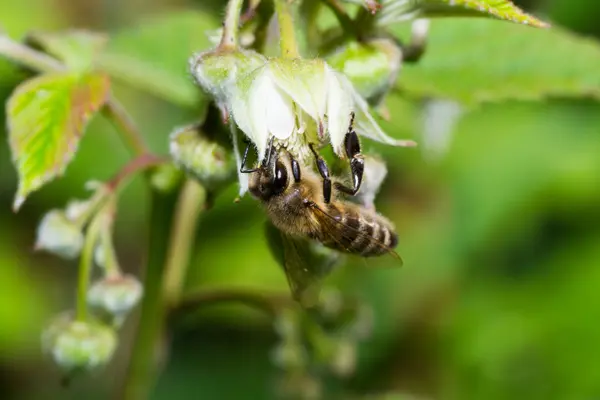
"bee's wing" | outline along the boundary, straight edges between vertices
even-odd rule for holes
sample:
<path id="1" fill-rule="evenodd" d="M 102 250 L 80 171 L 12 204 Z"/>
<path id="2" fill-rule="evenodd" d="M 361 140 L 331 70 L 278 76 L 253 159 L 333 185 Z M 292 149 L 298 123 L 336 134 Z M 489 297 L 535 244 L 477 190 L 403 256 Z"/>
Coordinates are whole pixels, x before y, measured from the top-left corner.
<path id="1" fill-rule="evenodd" d="M 367 236 L 365 233 L 344 223 L 313 202 L 312 207 L 318 214 L 322 216 L 321 221 L 322 231 L 343 248 L 346 248 L 344 243 L 352 242 L 355 238 L 355 236 L 348 235 L 344 235 L 344 232 L 351 232 L 359 237 Z M 392 248 L 379 241 L 375 240 L 374 242 L 379 248 L 383 249 L 386 253 L 391 255 L 398 260 L 399 266 L 403 266 L 403 261 L 400 255 Z M 337 238 L 334 232 L 340 232 L 342 235 L 342 239 Z M 340 229 L 341 225 L 344 229 Z"/>
<path id="2" fill-rule="evenodd" d="M 322 253 L 317 250 L 314 243 L 306 239 L 291 236 L 278 230 L 268 221 L 266 226 L 267 238 L 275 256 L 285 272 L 293 297 L 304 307 L 313 307 L 318 303 L 322 280 L 329 274 L 337 262 L 339 255 L 333 252 Z"/>

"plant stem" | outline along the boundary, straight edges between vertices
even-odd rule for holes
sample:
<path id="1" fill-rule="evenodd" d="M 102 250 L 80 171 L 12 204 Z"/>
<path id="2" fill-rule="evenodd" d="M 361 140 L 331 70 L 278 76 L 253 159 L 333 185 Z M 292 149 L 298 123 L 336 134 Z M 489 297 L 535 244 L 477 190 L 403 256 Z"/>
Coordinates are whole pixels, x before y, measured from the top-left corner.
<path id="1" fill-rule="evenodd" d="M 120 102 L 111 95 L 102 110 L 103 115 L 112 122 L 114 126 L 118 129 L 124 142 L 133 154 L 138 156 L 150 153 L 150 151 L 140 131 L 129 114 Z"/>
<path id="2" fill-rule="evenodd" d="M 169 227 L 172 221 L 174 199 L 172 195 L 167 195 L 153 190 L 151 198 L 151 213 L 149 223 L 150 234 L 148 244 L 147 260 L 144 281 L 144 295 L 141 306 L 141 312 L 135 336 L 135 341 L 121 393 L 118 398 L 129 400 L 147 399 L 157 374 L 157 346 L 160 342 L 163 331 L 163 325 L 166 310 L 162 293 L 164 270 L 168 251 Z"/>
<path id="3" fill-rule="evenodd" d="M 87 320 L 87 295 L 92 268 L 94 248 L 98 237 L 102 216 L 102 212 L 99 212 L 94 218 L 87 229 L 84 246 L 80 257 L 78 283 L 76 309 L 76 319 L 83 322 Z"/>
<path id="4" fill-rule="evenodd" d="M 259 290 L 244 288 L 220 288 L 202 289 L 186 295 L 176 304 L 170 309 L 170 316 L 176 318 L 182 314 L 196 309 L 202 307 L 229 302 L 241 303 L 264 311 L 272 316 L 279 314 L 283 309 L 298 306 L 287 294 L 267 294 L 263 293 Z"/>
<path id="5" fill-rule="evenodd" d="M 232 50 L 237 48 L 239 40 L 238 38 L 239 34 L 240 16 L 243 4 L 243 0 L 229 0 L 226 8 L 225 17 L 223 24 L 223 32 L 220 44 L 219 44 L 218 48 L 223 50 L 228 49 Z"/>
<path id="6" fill-rule="evenodd" d="M 4 34 L 0 34 L 0 55 L 14 62 L 39 72 L 50 72 L 65 71 L 66 67 L 56 59 L 43 53 L 33 49 L 18 42 L 14 41 Z"/>
<path id="7" fill-rule="evenodd" d="M 117 191 L 127 179 L 131 178 L 135 173 L 152 168 L 169 161 L 165 158 L 147 153 L 146 153 L 130 161 L 120 170 L 116 174 L 112 179 L 106 183 L 106 187 L 109 192 Z"/>
<path id="8" fill-rule="evenodd" d="M 295 29 L 291 12 L 290 7 L 287 0 L 274 0 L 280 32 L 280 48 L 282 57 L 292 58 L 296 58 L 300 56 L 299 53 L 295 33 Z"/>
<path id="9" fill-rule="evenodd" d="M 184 184 L 177 203 L 169 240 L 169 247 L 167 255 L 165 270 L 165 275 L 163 281 L 163 296 L 167 304 L 172 304 L 178 301 L 182 286 L 189 263 L 191 250 L 195 237 L 195 232 L 198 219 L 204 207 L 206 196 L 206 191 L 200 184 L 193 180 L 189 179 Z"/>
<path id="10" fill-rule="evenodd" d="M 343 6 L 342 6 L 338 0 L 323 0 L 324 2 L 331 10 L 335 15 L 340 25 L 344 31 L 346 35 L 350 34 L 358 36 L 357 26 L 352 19 L 347 13 Z"/>

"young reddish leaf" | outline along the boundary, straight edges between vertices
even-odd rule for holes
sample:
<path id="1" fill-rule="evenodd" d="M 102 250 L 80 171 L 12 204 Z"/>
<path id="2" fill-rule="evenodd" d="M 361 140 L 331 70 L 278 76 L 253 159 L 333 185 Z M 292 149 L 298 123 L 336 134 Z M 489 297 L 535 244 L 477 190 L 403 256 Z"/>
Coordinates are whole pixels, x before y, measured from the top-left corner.
<path id="1" fill-rule="evenodd" d="M 97 56 L 105 46 L 108 38 L 104 35 L 92 32 L 80 30 L 74 30 L 70 31 L 57 33 L 37 32 L 28 35 L 27 41 L 32 44 L 39 47 L 64 62 L 70 69 L 78 71 L 84 71 L 92 69 Z"/>
<path id="2" fill-rule="evenodd" d="M 38 189 L 49 181 L 62 174 L 76 152 L 79 141 L 89 120 L 104 104 L 109 94 L 109 79 L 103 74 L 82 74 L 62 73 L 42 75 L 25 82 L 14 91 L 7 104 L 7 112 L 9 139 L 13 160 L 19 175 L 19 186 L 13 207 L 17 211 L 28 194 Z"/>

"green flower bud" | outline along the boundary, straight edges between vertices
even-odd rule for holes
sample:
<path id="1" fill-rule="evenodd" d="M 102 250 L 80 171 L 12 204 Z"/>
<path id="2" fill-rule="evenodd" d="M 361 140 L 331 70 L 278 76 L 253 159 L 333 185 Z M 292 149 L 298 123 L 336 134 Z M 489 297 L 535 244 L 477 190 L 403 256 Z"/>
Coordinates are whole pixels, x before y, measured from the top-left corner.
<path id="1" fill-rule="evenodd" d="M 357 354 L 357 347 L 355 342 L 346 338 L 340 338 L 335 343 L 335 349 L 329 365 L 334 374 L 341 377 L 346 377 L 351 375 L 356 370 Z"/>
<path id="2" fill-rule="evenodd" d="M 177 169 L 174 165 L 170 164 L 163 164 L 156 168 L 156 170 L 152 172 L 151 177 L 151 183 L 153 187 L 163 193 L 169 193 L 173 191 L 177 186 L 181 180 L 182 176 L 181 171 Z"/>
<path id="3" fill-rule="evenodd" d="M 50 354 L 57 365 L 69 373 L 78 370 L 90 370 L 106 364 L 111 358 L 117 345 L 117 338 L 113 329 L 95 322 L 74 321 L 71 315 L 62 315 L 55 320 L 44 332 L 42 336 L 42 346 L 45 352 Z"/>
<path id="4" fill-rule="evenodd" d="M 308 355 L 306 350 L 299 341 L 285 340 L 276 345 L 271 354 L 271 359 L 274 365 L 284 370 L 297 370 L 306 367 L 308 360 Z"/>
<path id="5" fill-rule="evenodd" d="M 170 140 L 170 151 L 175 163 L 199 181 L 207 190 L 214 190 L 215 188 L 233 181 L 236 176 L 236 161 L 232 152 L 220 144 L 207 138 L 197 126 L 187 126 L 172 133 Z"/>
<path id="6" fill-rule="evenodd" d="M 351 41 L 326 58 L 331 66 L 346 75 L 360 95 L 373 105 L 378 105 L 396 82 L 402 63 L 402 52 L 400 48 L 393 40 L 383 38 L 371 40 L 363 43 Z"/>
<path id="7" fill-rule="evenodd" d="M 85 239 L 80 226 L 68 218 L 64 212 L 60 210 L 52 210 L 43 217 L 37 230 L 37 238 L 35 246 L 35 250 L 45 250 L 52 253 L 67 259 L 75 259 L 80 253 Z"/>
<path id="8" fill-rule="evenodd" d="M 136 277 L 129 275 L 119 275 L 117 276 L 109 276 L 92 284 L 88 292 L 87 298 L 88 304 L 96 310 L 102 315 L 106 315 L 112 317 L 118 324 L 128 314 L 139 301 L 143 293 L 143 287 Z"/>
<path id="9" fill-rule="evenodd" d="M 299 372 L 287 373 L 280 377 L 277 383 L 276 390 L 277 398 L 300 400 L 314 400 L 323 399 L 323 389 L 321 381 L 319 379 L 305 371 L 297 371 Z"/>
<path id="10" fill-rule="evenodd" d="M 248 73 L 264 64 L 267 60 L 264 56 L 252 50 L 239 49 L 235 50 L 231 49 L 226 49 L 220 50 L 218 49 L 193 55 L 189 61 L 189 67 L 191 72 L 199 86 L 212 95 L 218 103 L 223 104 L 228 103 L 232 84 L 238 76 Z"/>

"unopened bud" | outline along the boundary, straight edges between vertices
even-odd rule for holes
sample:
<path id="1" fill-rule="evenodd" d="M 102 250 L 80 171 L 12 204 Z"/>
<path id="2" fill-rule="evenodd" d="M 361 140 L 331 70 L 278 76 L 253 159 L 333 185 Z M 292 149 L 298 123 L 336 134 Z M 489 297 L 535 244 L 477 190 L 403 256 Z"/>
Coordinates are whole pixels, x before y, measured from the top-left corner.
<path id="1" fill-rule="evenodd" d="M 341 377 L 346 377 L 352 374 L 356 370 L 357 352 L 357 347 L 354 341 L 343 338 L 339 338 L 335 344 L 335 350 L 332 358 L 330 361 L 330 367 L 333 373 Z"/>
<path id="2" fill-rule="evenodd" d="M 95 322 L 86 322 L 76 321 L 69 315 L 62 315 L 53 322 L 44 332 L 42 336 L 42 344 L 44 351 L 50 354 L 57 365 L 68 372 L 79 370 L 90 370 L 106 364 L 111 358 L 117 345 L 117 338 L 113 329 Z"/>
<path id="3" fill-rule="evenodd" d="M 382 38 L 372 40 L 362 43 L 354 41 L 349 42 L 334 53 L 326 58 L 330 65 L 347 76 L 361 96 L 365 98 L 371 105 L 378 105 L 396 82 L 402 63 L 402 52 L 400 48 L 393 40 Z"/>
<path id="4" fill-rule="evenodd" d="M 297 341 L 284 340 L 276 345 L 272 352 L 271 357 L 272 362 L 278 367 L 284 370 L 294 370 L 305 367 L 308 361 L 308 356 L 305 348 Z"/>
<path id="5" fill-rule="evenodd" d="M 169 193 L 173 191 L 177 186 L 181 180 L 182 176 L 182 172 L 173 165 L 169 163 L 167 164 L 163 164 L 156 168 L 151 175 L 151 183 L 153 187 L 163 193 Z"/>
<path id="6" fill-rule="evenodd" d="M 236 49 L 220 49 L 210 51 L 196 54 L 189 59 L 189 67 L 191 72 L 199 86 L 212 95 L 216 99 L 218 103 L 227 104 L 231 85 L 236 78 L 261 66 L 266 62 L 266 58 L 262 55 L 252 50 Z"/>
<path id="7" fill-rule="evenodd" d="M 207 138 L 199 128 L 195 126 L 190 126 L 177 130 L 171 135 L 170 142 L 170 151 L 175 163 L 195 178 L 206 188 L 210 190 L 222 185 L 233 181 L 236 176 L 236 163 L 235 158 L 232 152 L 220 144 Z"/>
<path id="8" fill-rule="evenodd" d="M 37 238 L 35 246 L 36 250 L 44 250 L 52 253 L 67 259 L 75 259 L 80 253 L 85 239 L 80 226 L 68 218 L 64 212 L 59 210 L 52 210 L 44 216 L 38 227 L 37 234 Z"/>
<path id="9" fill-rule="evenodd" d="M 92 284 L 88 292 L 87 298 L 88 304 L 102 314 L 106 314 L 113 317 L 118 322 L 130 312 L 137 304 L 141 298 L 143 293 L 143 289 L 141 283 L 133 275 L 119 275 L 117 276 L 109 276 Z"/>

